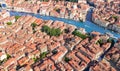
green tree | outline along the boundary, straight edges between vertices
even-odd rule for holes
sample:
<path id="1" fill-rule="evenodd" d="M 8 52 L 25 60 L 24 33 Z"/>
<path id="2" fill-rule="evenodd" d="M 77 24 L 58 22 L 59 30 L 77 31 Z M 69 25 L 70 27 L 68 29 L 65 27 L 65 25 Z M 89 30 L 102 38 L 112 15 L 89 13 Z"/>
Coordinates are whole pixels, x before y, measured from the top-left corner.
<path id="1" fill-rule="evenodd" d="M 116 20 L 120 17 L 113 15 L 112 17 Z"/>
<path id="2" fill-rule="evenodd" d="M 7 25 L 12 25 L 12 22 L 7 22 Z"/>
<path id="3" fill-rule="evenodd" d="M 15 16 L 15 20 L 17 21 L 21 16 Z"/>
<path id="4" fill-rule="evenodd" d="M 46 25 L 45 24 L 42 28 L 42 32 L 50 33 L 50 28 Z"/>
<path id="5" fill-rule="evenodd" d="M 6 54 L 7 58 L 1 61 L 0 59 L 0 65 L 7 61 L 10 57 L 11 58 L 12 57 L 8 54 Z"/>
<path id="6" fill-rule="evenodd" d="M 38 25 L 37 24 L 33 22 L 31 25 L 33 29 L 34 28 Z"/>
<path id="7" fill-rule="evenodd" d="M 65 62 L 69 62 L 71 59 L 67 57 L 65 57 L 64 60 Z"/>
<path id="8" fill-rule="evenodd" d="M 56 31 L 56 35 L 59 36 L 61 34 L 61 30 L 58 28 L 54 31 Z"/>
<path id="9" fill-rule="evenodd" d="M 36 32 L 35 28 L 37 25 L 37 24 L 33 22 L 31 25 L 33 32 L 34 34 Z"/>
<path id="10" fill-rule="evenodd" d="M 100 44 L 101 47 L 103 43 L 103 42 L 102 38 L 101 40 L 100 38 L 96 43 L 96 44 Z"/>
<path id="11" fill-rule="evenodd" d="M 47 53 L 48 52 L 44 52 L 40 55 L 40 59 L 42 59 L 46 57 Z"/>
<path id="12" fill-rule="evenodd" d="M 58 36 L 62 33 L 60 29 L 58 27 L 57 29 L 48 27 L 49 26 L 44 25 L 42 28 L 42 32 L 44 32 L 51 36 Z"/>
<path id="13" fill-rule="evenodd" d="M 12 57 L 8 54 L 6 54 L 7 58 L 7 60 Z"/>
<path id="14" fill-rule="evenodd" d="M 74 35 L 82 38 L 83 39 L 87 38 L 87 35 L 82 34 L 82 33 L 75 29 L 72 33 Z"/>
<path id="15" fill-rule="evenodd" d="M 33 59 L 35 63 L 36 62 L 37 62 L 39 58 L 38 59 L 34 57 Z"/>

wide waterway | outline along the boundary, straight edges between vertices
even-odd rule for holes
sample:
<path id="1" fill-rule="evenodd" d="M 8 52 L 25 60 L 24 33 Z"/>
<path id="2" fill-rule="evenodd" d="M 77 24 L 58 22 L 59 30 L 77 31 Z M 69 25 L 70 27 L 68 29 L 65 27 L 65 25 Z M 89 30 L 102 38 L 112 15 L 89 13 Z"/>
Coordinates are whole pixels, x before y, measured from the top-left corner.
<path id="1" fill-rule="evenodd" d="M 20 12 L 10 11 L 10 15 L 13 16 L 17 16 L 30 15 L 34 16 L 38 18 L 40 18 L 44 20 L 51 20 L 56 21 L 56 20 L 64 22 L 68 24 L 74 25 L 79 28 L 86 28 L 84 29 L 88 32 L 96 31 L 99 32 L 103 34 L 107 32 L 108 33 L 114 34 L 113 35 L 114 37 L 119 38 L 120 38 L 120 34 L 113 32 L 109 30 L 103 28 L 95 24 L 90 21 L 86 20 L 85 22 L 81 22 L 72 20 L 65 19 L 63 18 L 59 18 L 48 16 L 41 16 L 40 14 L 36 14 L 30 13 Z"/>

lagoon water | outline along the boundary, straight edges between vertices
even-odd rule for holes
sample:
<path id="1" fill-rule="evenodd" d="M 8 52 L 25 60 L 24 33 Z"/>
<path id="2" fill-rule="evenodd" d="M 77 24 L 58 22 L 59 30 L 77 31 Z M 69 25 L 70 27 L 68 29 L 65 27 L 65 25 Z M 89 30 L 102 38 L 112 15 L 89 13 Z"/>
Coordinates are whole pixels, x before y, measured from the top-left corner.
<path id="1" fill-rule="evenodd" d="M 84 21 L 86 22 L 82 22 L 71 20 L 66 19 L 62 18 L 58 18 L 49 16 L 41 16 L 40 14 L 36 14 L 30 13 L 20 12 L 10 11 L 10 15 L 13 16 L 17 16 L 30 15 L 34 16 L 38 18 L 40 18 L 44 20 L 51 20 L 56 21 L 56 20 L 64 22 L 68 24 L 74 25 L 79 28 L 86 28 L 84 29 L 88 32 L 96 31 L 99 32 L 103 34 L 107 32 L 108 33 L 113 34 L 114 37 L 119 38 L 120 38 L 120 34 L 113 32 L 109 30 L 105 29 L 104 28 L 97 25 L 93 23 L 89 20 Z"/>

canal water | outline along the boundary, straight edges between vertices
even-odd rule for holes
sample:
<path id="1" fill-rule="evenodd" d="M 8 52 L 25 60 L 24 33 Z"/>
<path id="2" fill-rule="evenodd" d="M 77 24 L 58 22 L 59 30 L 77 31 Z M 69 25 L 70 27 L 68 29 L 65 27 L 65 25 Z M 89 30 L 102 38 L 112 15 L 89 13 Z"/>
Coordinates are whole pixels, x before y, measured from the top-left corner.
<path id="1" fill-rule="evenodd" d="M 29 15 L 36 16 L 34 17 L 40 18 L 44 20 L 51 20 L 56 21 L 56 20 L 64 22 L 68 24 L 74 25 L 79 28 L 86 28 L 84 29 L 88 32 L 96 31 L 99 32 L 103 34 L 107 32 L 108 33 L 112 34 L 114 37 L 119 38 L 120 38 L 120 34 L 113 32 L 109 30 L 105 29 L 104 28 L 99 26 L 95 24 L 90 21 L 89 18 L 92 18 L 89 16 L 88 15 L 88 20 L 84 21 L 86 22 L 81 22 L 67 19 L 62 18 L 58 18 L 49 16 L 42 16 L 39 14 L 28 13 L 22 12 L 9 11 L 11 16 L 18 16 Z"/>

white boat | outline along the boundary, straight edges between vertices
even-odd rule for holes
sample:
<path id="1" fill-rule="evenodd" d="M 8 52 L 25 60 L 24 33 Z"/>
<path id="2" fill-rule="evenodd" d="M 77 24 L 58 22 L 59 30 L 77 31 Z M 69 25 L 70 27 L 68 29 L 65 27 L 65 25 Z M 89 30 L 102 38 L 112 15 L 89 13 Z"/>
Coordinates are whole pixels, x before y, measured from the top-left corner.
<path id="1" fill-rule="evenodd" d="M 114 37 L 112 36 L 114 35 L 109 32 L 104 33 L 111 37 Z"/>

